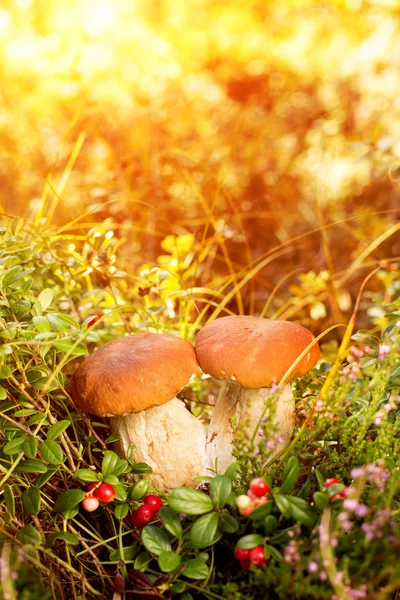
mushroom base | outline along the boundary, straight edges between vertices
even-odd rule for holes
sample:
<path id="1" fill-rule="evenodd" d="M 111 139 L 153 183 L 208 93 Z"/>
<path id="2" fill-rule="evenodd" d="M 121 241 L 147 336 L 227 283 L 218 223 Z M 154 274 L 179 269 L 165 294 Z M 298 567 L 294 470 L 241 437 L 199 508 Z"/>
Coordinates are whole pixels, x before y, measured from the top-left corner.
<path id="1" fill-rule="evenodd" d="M 183 486 L 195 486 L 194 477 L 204 475 L 206 470 L 206 430 L 202 423 L 187 410 L 183 402 L 175 398 L 164 405 L 119 417 L 110 417 L 112 433 L 120 435 L 120 441 L 116 443 L 116 450 L 120 456 L 126 457 L 127 450 L 132 443 L 136 446 L 135 458 L 137 462 L 145 462 L 152 467 L 154 473 L 148 477 L 154 486 L 162 490 L 168 490 Z"/>
<path id="2" fill-rule="evenodd" d="M 293 433 L 295 424 L 295 403 L 290 385 L 284 386 L 278 397 L 268 388 L 251 389 L 243 387 L 232 381 L 224 381 L 217 400 L 208 430 L 206 453 L 207 467 L 223 473 L 226 469 L 236 459 L 232 456 L 233 446 L 233 440 L 238 429 L 246 429 L 251 437 L 268 403 L 275 408 L 273 419 L 277 434 L 282 438 L 284 442 L 276 443 L 271 458 L 288 445 Z"/>

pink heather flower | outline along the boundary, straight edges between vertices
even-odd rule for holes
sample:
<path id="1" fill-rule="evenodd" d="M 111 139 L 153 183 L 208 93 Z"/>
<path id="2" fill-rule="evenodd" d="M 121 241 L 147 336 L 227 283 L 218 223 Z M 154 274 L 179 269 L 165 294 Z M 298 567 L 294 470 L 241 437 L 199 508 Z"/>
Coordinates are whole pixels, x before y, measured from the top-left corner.
<path id="1" fill-rule="evenodd" d="M 387 344 L 380 344 L 379 348 L 378 349 L 378 358 L 381 360 L 383 360 L 391 350 L 391 347 Z"/>
<path id="2" fill-rule="evenodd" d="M 352 499 L 348 498 L 344 500 L 343 504 L 343 508 L 351 512 L 354 512 L 358 505 L 358 501 L 356 499 Z"/>
<path id="3" fill-rule="evenodd" d="M 321 571 L 320 574 L 320 580 L 322 581 L 326 581 L 327 579 L 327 575 L 325 571 Z"/>
<path id="4" fill-rule="evenodd" d="M 364 475 L 365 477 L 365 470 L 362 466 L 361 468 L 356 468 L 351 471 L 351 476 L 353 480 L 356 480 L 362 478 Z"/>
<path id="5" fill-rule="evenodd" d="M 318 563 L 315 561 L 310 561 L 308 564 L 308 572 L 310 573 L 314 573 L 318 571 L 319 567 L 318 568 Z"/>
<path id="6" fill-rule="evenodd" d="M 358 518 L 362 518 L 366 516 L 369 512 L 369 508 L 364 504 L 359 504 L 355 510 L 355 514 Z"/>
<path id="7" fill-rule="evenodd" d="M 396 322 L 396 326 L 400 328 L 400 320 Z"/>

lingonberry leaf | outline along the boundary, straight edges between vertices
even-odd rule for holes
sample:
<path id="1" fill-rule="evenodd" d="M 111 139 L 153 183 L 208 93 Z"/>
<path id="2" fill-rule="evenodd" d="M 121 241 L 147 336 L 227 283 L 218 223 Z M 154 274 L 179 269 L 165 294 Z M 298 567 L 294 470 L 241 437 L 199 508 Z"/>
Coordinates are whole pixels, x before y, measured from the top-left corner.
<path id="1" fill-rule="evenodd" d="M 104 453 L 104 456 L 102 461 L 101 470 L 104 478 L 107 474 L 112 474 L 119 461 L 119 459 L 118 455 L 114 452 L 110 450 Z"/>
<path id="2" fill-rule="evenodd" d="M 19 463 L 15 469 L 16 472 L 23 473 L 47 473 L 47 468 L 46 464 L 39 460 L 35 459 L 28 459 L 20 463 Z"/>
<path id="3" fill-rule="evenodd" d="M 273 502 L 274 501 L 270 500 L 265 503 L 258 506 L 250 513 L 249 518 L 250 520 L 255 521 L 264 519 L 271 513 L 273 506 Z"/>
<path id="4" fill-rule="evenodd" d="M 64 457 L 61 446 L 58 442 L 46 440 L 39 445 L 39 450 L 44 459 L 49 463 L 53 465 L 58 465 L 63 461 Z"/>
<path id="5" fill-rule="evenodd" d="M 40 492 L 38 488 L 33 486 L 23 492 L 22 497 L 23 506 L 26 513 L 33 515 L 38 515 L 40 508 Z"/>
<path id="6" fill-rule="evenodd" d="M 47 433 L 47 441 L 51 441 L 55 440 L 58 436 L 66 430 L 70 424 L 70 420 L 61 420 L 50 427 Z"/>
<path id="7" fill-rule="evenodd" d="M 232 482 L 230 478 L 224 475 L 218 475 L 212 479 L 210 483 L 210 495 L 217 509 L 221 509 L 225 506 L 230 495 L 232 490 Z"/>
<path id="8" fill-rule="evenodd" d="M 181 562 L 181 558 L 180 555 L 172 551 L 162 551 L 158 557 L 158 563 L 161 571 L 168 573 L 178 568 Z"/>
<path id="9" fill-rule="evenodd" d="M 65 492 L 58 496 L 54 505 L 54 512 L 63 512 L 76 506 L 85 498 L 86 492 L 77 489 L 73 489 Z"/>
<path id="10" fill-rule="evenodd" d="M 25 442 L 28 438 L 24 435 L 15 438 L 6 443 L 3 449 L 4 454 L 11 455 L 17 454 L 22 451 L 22 448 Z"/>
<path id="11" fill-rule="evenodd" d="M 239 528 L 239 523 L 236 518 L 230 515 L 225 515 L 220 519 L 219 524 L 220 529 L 225 533 L 235 533 Z"/>
<path id="12" fill-rule="evenodd" d="M 170 541 L 167 534 L 159 527 L 154 525 L 147 525 L 142 531 L 141 538 L 143 544 L 148 551 L 158 556 L 162 551 L 171 551 L 171 546 Z"/>
<path id="13" fill-rule="evenodd" d="M 33 525 L 30 524 L 20 529 L 17 533 L 16 538 L 23 544 L 31 544 L 37 547 L 40 546 L 43 540 L 41 534 L 37 531 Z"/>
<path id="14" fill-rule="evenodd" d="M 150 562 L 151 562 L 152 558 L 147 552 L 143 552 L 139 553 L 135 560 L 134 565 L 135 569 L 137 569 L 141 571 L 145 571 Z"/>
<path id="15" fill-rule="evenodd" d="M 76 471 L 75 470 L 74 477 L 77 481 L 84 482 L 98 482 L 99 480 L 98 474 L 94 471 L 90 469 L 80 469 Z"/>
<path id="16" fill-rule="evenodd" d="M 162 507 L 158 514 L 165 528 L 172 535 L 177 538 L 180 538 L 182 535 L 182 526 L 181 521 L 178 514 L 174 510 L 169 507 Z"/>
<path id="17" fill-rule="evenodd" d="M 294 488 L 300 473 L 300 464 L 298 458 L 292 455 L 288 460 L 285 466 L 283 474 L 282 484 L 280 490 L 280 494 L 290 494 Z"/>
<path id="18" fill-rule="evenodd" d="M 244 536 L 239 539 L 237 543 L 237 547 L 241 549 L 251 549 L 263 544 L 264 542 L 264 537 L 259 534 L 249 534 L 245 536 Z"/>
<path id="19" fill-rule="evenodd" d="M 79 537 L 77 534 L 70 532 L 56 532 L 49 535 L 46 540 L 46 546 L 50 548 L 54 545 L 56 541 L 61 540 L 68 544 L 75 545 L 79 544 Z"/>
<path id="20" fill-rule="evenodd" d="M 278 521 L 276 517 L 273 515 L 269 515 L 265 518 L 264 523 L 264 531 L 267 536 L 271 535 L 278 525 Z"/>
<path id="21" fill-rule="evenodd" d="M 214 511 L 199 518 L 193 525 L 190 531 L 190 537 L 193 544 L 196 548 L 204 548 L 213 544 L 220 539 L 222 533 L 218 526 L 219 526 L 219 515 Z"/>
<path id="22" fill-rule="evenodd" d="M 170 493 L 168 501 L 170 507 L 171 507 L 179 513 L 183 513 L 189 515 L 199 515 L 207 513 L 213 510 L 213 501 L 209 496 L 202 492 L 189 488 L 176 488 Z"/>
<path id="23" fill-rule="evenodd" d="M 185 562 L 185 566 L 181 574 L 190 579 L 202 580 L 207 578 L 209 573 L 209 569 L 207 565 L 203 561 L 199 559 L 191 559 Z"/>
<path id="24" fill-rule="evenodd" d="M 127 515 L 129 511 L 129 504 L 127 503 L 116 504 L 114 511 L 115 517 L 120 520 L 123 520 Z"/>

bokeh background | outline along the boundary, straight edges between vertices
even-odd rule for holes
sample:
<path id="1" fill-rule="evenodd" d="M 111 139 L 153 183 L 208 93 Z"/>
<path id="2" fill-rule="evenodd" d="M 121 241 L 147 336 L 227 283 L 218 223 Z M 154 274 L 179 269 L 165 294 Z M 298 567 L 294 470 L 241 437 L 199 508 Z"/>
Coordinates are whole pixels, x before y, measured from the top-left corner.
<path id="1" fill-rule="evenodd" d="M 390 290 L 390 271 L 400 255 L 399 216 L 400 144 L 400 2 L 390 0 L 3 0 L 0 9 L 0 209 L 7 218 L 19 214 L 49 233 L 70 239 L 70 253 L 87 238 L 95 248 L 97 237 L 105 241 L 97 245 L 96 270 L 100 286 L 102 267 L 112 276 L 107 244 L 117 244 L 126 272 L 139 274 L 143 265 L 164 265 L 162 255 L 169 252 L 168 269 L 178 243 L 181 255 L 198 257 L 192 284 L 230 291 L 241 281 L 240 296 L 234 292 L 227 306 L 233 311 L 300 319 L 318 331 L 348 315 L 363 278 L 385 258 L 388 266 L 370 286 L 369 299 L 383 287 Z M 369 303 L 368 310 L 379 321 L 380 309 Z M 146 294 L 145 281 L 137 290 Z"/>

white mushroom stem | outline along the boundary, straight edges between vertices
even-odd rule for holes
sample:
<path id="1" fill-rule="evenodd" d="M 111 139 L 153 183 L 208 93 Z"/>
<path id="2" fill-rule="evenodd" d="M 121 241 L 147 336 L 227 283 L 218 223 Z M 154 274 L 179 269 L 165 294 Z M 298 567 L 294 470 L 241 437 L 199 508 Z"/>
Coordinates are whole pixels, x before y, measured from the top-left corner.
<path id="1" fill-rule="evenodd" d="M 233 446 L 232 442 L 237 431 L 245 428 L 250 439 L 264 413 L 268 404 L 271 408 L 273 428 L 276 436 L 280 436 L 284 441 L 277 443 L 272 452 L 271 458 L 289 443 L 295 426 L 295 403 L 290 385 L 283 386 L 278 397 L 268 388 L 251 389 L 243 387 L 233 381 L 225 380 L 220 391 L 213 413 L 208 430 L 206 457 L 208 468 L 217 469 L 219 473 L 223 473 L 226 468 L 236 459 L 232 456 Z"/>
<path id="2" fill-rule="evenodd" d="M 202 423 L 187 410 L 183 402 L 175 398 L 163 405 L 155 407 L 136 413 L 132 413 L 117 417 L 111 417 L 111 426 L 113 434 L 118 434 L 120 438 L 117 451 L 121 456 L 125 456 L 131 444 L 136 445 L 135 462 L 145 462 L 152 467 L 153 473 L 149 478 L 153 485 L 163 490 L 167 490 L 184 486 L 195 486 L 194 477 L 204 475 L 206 471 L 206 430 Z"/>

